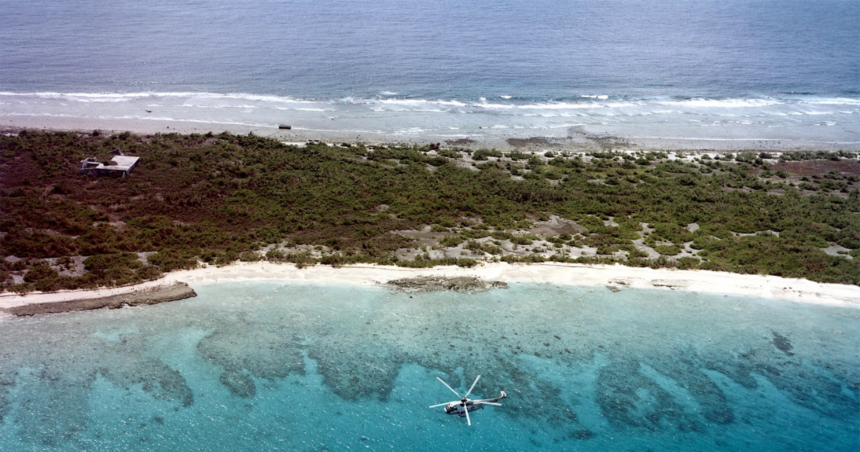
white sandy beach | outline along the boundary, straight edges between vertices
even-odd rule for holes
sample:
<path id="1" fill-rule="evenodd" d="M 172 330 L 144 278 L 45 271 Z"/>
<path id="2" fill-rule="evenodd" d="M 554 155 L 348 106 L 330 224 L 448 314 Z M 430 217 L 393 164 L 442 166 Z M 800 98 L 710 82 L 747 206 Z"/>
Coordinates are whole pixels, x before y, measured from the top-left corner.
<path id="1" fill-rule="evenodd" d="M 276 280 L 314 284 L 377 285 L 394 279 L 429 275 L 440 276 L 473 276 L 488 280 L 498 280 L 510 283 L 534 283 L 593 286 L 614 286 L 621 290 L 626 287 L 665 290 L 681 290 L 690 292 L 787 300 L 798 302 L 860 308 L 860 286 L 825 284 L 799 279 L 791 279 L 772 276 L 744 275 L 720 272 L 638 268 L 615 265 L 542 264 L 514 265 L 503 263 L 482 264 L 474 268 L 440 267 L 429 269 L 413 269 L 387 266 L 355 265 L 336 268 L 321 265 L 299 269 L 294 264 L 252 263 L 238 263 L 223 267 L 210 267 L 171 273 L 158 280 L 134 286 L 86 291 L 63 291 L 55 293 L 33 293 L 25 295 L 0 294 L 0 308 L 9 308 L 28 304 L 66 301 L 111 296 L 181 281 L 193 286 L 232 281 L 263 280 Z"/>

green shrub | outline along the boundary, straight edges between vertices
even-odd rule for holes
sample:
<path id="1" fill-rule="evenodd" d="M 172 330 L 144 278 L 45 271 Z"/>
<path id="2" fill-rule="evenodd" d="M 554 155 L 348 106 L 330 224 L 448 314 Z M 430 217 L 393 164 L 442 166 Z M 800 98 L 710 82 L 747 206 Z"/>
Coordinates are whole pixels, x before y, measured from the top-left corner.
<path id="1" fill-rule="evenodd" d="M 138 258 L 137 254 L 129 252 L 124 253 L 102 254 L 88 257 L 83 262 L 86 270 L 108 270 L 113 268 L 130 269 L 136 269 L 144 265 Z"/>
<path id="2" fill-rule="evenodd" d="M 681 248 L 676 245 L 659 245 L 653 247 L 655 251 L 662 255 L 666 255 L 671 256 L 679 254 L 681 252 Z"/>
<path id="3" fill-rule="evenodd" d="M 513 236 L 511 240 L 512 243 L 518 245 L 532 245 L 534 240 L 538 240 L 537 236 L 529 234 L 524 234 L 526 235 Z"/>
<path id="4" fill-rule="evenodd" d="M 197 268 L 198 262 L 195 256 L 186 250 L 163 250 L 147 256 L 147 261 L 151 264 L 156 266 L 163 272 L 167 272 Z"/>
<path id="5" fill-rule="evenodd" d="M 699 266 L 700 260 L 694 257 L 685 256 L 678 259 L 677 262 L 677 268 L 687 270 L 691 269 L 695 269 Z"/>
<path id="6" fill-rule="evenodd" d="M 467 268 L 473 267 L 478 264 L 476 260 L 464 258 L 443 258 L 441 259 L 418 259 L 410 261 L 397 261 L 396 265 L 400 267 L 417 268 L 430 268 L 438 266 L 457 266 Z"/>
<path id="7" fill-rule="evenodd" d="M 252 251 L 246 251 L 239 254 L 238 259 L 243 262 L 255 262 L 263 260 L 264 256 Z"/>
<path id="8" fill-rule="evenodd" d="M 44 280 L 57 279 L 59 276 L 58 272 L 46 264 L 40 264 L 30 268 L 24 275 L 24 282 L 35 283 Z"/>
<path id="9" fill-rule="evenodd" d="M 488 237 L 490 236 L 490 232 L 484 230 L 469 229 L 461 231 L 461 237 L 468 239 L 478 239 Z"/>
<path id="10" fill-rule="evenodd" d="M 479 149 L 473 153 L 472 158 L 477 161 L 483 160 L 487 160 L 488 157 L 492 157 L 499 158 L 503 157 L 503 153 L 497 150 L 483 149 Z"/>
<path id="11" fill-rule="evenodd" d="M 442 238 L 439 242 L 439 244 L 445 247 L 455 247 L 459 245 L 465 241 L 464 237 L 456 236 L 447 236 Z"/>
<path id="12" fill-rule="evenodd" d="M 503 254 L 503 250 L 499 247 L 487 243 L 483 243 L 475 241 L 470 241 L 463 247 L 466 249 L 481 253 L 485 253 L 493 255 L 499 255 Z"/>
<path id="13" fill-rule="evenodd" d="M 607 229 L 603 222 L 598 218 L 591 216 L 586 216 L 576 222 L 578 225 L 586 228 L 589 233 L 604 233 Z"/>

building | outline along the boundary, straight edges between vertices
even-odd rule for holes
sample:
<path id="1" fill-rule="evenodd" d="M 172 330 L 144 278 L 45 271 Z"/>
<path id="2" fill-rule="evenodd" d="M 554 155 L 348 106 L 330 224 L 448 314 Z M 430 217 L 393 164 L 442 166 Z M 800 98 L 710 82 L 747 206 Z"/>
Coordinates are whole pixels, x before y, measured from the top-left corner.
<path id="1" fill-rule="evenodd" d="M 122 150 L 117 149 L 111 152 L 117 155 L 112 158 L 108 165 L 101 163 L 94 157 L 87 158 L 81 162 L 80 174 L 84 174 L 96 176 L 102 176 L 104 175 L 125 177 L 130 174 L 141 157 L 127 156 L 122 155 Z"/>

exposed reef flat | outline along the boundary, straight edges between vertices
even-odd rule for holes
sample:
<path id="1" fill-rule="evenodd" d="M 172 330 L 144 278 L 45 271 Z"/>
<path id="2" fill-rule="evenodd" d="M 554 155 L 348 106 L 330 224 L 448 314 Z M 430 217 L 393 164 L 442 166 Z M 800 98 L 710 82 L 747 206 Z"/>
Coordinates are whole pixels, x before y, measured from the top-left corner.
<path id="1" fill-rule="evenodd" d="M 494 288 L 508 288 L 507 283 L 500 281 L 487 281 L 474 277 L 454 277 L 432 276 L 420 276 L 418 277 L 404 278 L 388 281 L 386 285 L 397 290 L 407 292 L 426 292 L 450 290 L 463 292 L 480 291 L 484 291 Z"/>
<path id="2" fill-rule="evenodd" d="M 115 309 L 127 306 L 149 305 L 191 298 L 197 295 L 195 291 L 185 283 L 177 281 L 170 285 L 154 286 L 141 289 L 132 292 L 96 298 L 85 298 L 72 300 L 53 302 L 34 303 L 3 309 L 6 312 L 18 316 L 27 316 L 90 310 L 105 308 Z"/>

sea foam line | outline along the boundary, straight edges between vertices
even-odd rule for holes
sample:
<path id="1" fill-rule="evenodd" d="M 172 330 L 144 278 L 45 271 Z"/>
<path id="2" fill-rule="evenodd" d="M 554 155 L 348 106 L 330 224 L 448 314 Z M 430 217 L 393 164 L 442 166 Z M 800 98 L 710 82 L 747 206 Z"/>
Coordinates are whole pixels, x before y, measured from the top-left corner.
<path id="1" fill-rule="evenodd" d="M 860 113 L 860 99 L 841 97 L 828 98 L 818 97 L 801 98 L 797 97 L 769 98 L 760 97 L 738 98 L 628 98 L 604 95 L 583 95 L 574 100 L 536 101 L 530 102 L 480 99 L 473 101 L 450 99 L 372 98 L 350 97 L 316 100 L 282 96 L 239 93 L 179 92 L 87 93 L 46 92 L 0 92 L 0 100 L 25 99 L 31 98 L 84 103 L 115 103 L 143 100 L 146 106 L 159 105 L 163 108 L 236 109 L 259 109 L 259 114 L 268 114 L 266 110 L 318 112 L 337 111 L 355 106 L 380 114 L 401 113 L 483 114 L 519 117 L 627 117 L 661 115 L 695 115 L 737 117 L 778 117 L 808 115 L 839 115 Z M 40 103 L 39 108 L 51 109 L 50 102 Z M 203 121 L 218 124 L 241 124 L 236 122 Z M 13 101 L 12 106 L 3 108 L 8 112 L 15 109 Z"/>
<path id="2" fill-rule="evenodd" d="M 3 113 L 0 117 L 45 117 L 68 118 L 91 119 L 120 120 L 159 121 L 182 123 L 197 123 L 208 124 L 231 125 L 264 128 L 274 128 L 278 126 L 277 124 L 249 123 L 230 121 L 218 121 L 195 119 L 180 119 L 164 117 L 125 115 L 114 116 L 108 115 L 77 115 L 49 113 Z"/>
<path id="3" fill-rule="evenodd" d="M 225 94 L 204 92 L 145 92 L 123 93 L 95 93 L 77 92 L 73 93 L 53 92 L 29 92 L 25 93 L 9 92 L 0 92 L 0 96 L 19 97 L 32 97 L 48 99 L 60 99 L 84 102 L 119 102 L 143 99 L 170 98 L 215 99 L 245 100 L 250 101 L 284 103 L 320 103 L 315 100 L 276 96 L 239 93 L 229 93 Z"/>
<path id="4" fill-rule="evenodd" d="M 352 104 L 377 103 L 393 105 L 421 105 L 430 104 L 460 107 L 474 106 L 546 108 L 551 109 L 564 108 L 640 106 L 649 104 L 723 108 L 744 107 L 758 107 L 791 103 L 817 105 L 860 105 L 860 98 L 851 98 L 842 96 L 830 98 L 820 97 L 804 97 L 788 96 L 784 97 L 692 98 L 611 96 L 618 101 L 602 102 L 610 99 L 609 95 L 579 95 L 578 99 L 534 101 L 529 103 L 488 103 L 484 96 L 473 101 L 454 99 L 397 98 L 366 98 L 350 96 L 340 98 L 320 99 L 246 93 L 178 92 L 55 92 L 51 91 L 23 92 L 0 91 L 0 96 L 21 97 L 60 98 L 87 100 L 102 100 L 154 98 L 238 99 L 265 102 L 316 103 L 330 102 Z M 513 96 L 505 95 L 496 97 L 509 101 Z M 384 92 L 385 96 L 398 94 L 391 92 Z"/>

